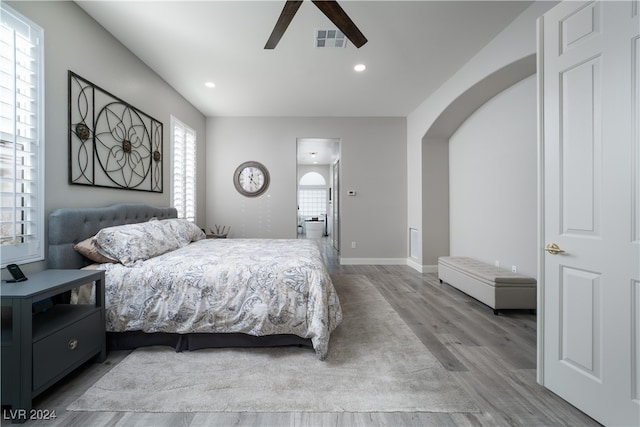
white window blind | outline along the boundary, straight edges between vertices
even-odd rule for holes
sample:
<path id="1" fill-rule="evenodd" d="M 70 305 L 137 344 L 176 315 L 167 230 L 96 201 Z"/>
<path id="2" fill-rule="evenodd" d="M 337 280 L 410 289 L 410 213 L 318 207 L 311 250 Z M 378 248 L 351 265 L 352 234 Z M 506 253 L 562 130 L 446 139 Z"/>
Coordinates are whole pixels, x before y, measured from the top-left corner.
<path id="1" fill-rule="evenodd" d="M 43 30 L 2 2 L 0 6 L 0 183 L 0 255 L 2 267 L 12 263 L 32 262 L 44 259 L 44 86 Z"/>
<path id="2" fill-rule="evenodd" d="M 185 218 L 195 223 L 196 211 L 196 132 L 187 126 L 179 120 L 172 116 L 171 120 L 173 153 L 172 196 L 172 205 L 177 209 L 179 218 Z"/>

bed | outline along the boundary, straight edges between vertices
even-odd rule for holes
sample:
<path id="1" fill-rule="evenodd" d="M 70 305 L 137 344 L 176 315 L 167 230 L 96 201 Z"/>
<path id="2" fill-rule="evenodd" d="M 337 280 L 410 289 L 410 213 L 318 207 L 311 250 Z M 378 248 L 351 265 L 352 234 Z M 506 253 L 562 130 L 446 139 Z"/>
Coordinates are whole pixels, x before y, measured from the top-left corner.
<path id="1" fill-rule="evenodd" d="M 301 345 L 313 347 L 319 359 L 324 360 L 327 356 L 330 334 L 343 319 L 338 297 L 321 257 L 317 243 L 311 240 L 281 239 L 206 239 L 200 229 L 189 229 L 184 220 L 176 220 L 176 209 L 137 204 L 120 204 L 102 208 L 58 208 L 48 216 L 48 267 L 54 269 L 98 268 L 106 271 L 105 300 L 108 349 L 128 349 L 152 345 L 169 345 L 180 351 L 214 347 L 231 347 Z M 97 242 L 101 253 L 112 261 L 98 264 L 76 251 L 80 242 Z M 146 238 L 131 238 L 142 229 Z"/>

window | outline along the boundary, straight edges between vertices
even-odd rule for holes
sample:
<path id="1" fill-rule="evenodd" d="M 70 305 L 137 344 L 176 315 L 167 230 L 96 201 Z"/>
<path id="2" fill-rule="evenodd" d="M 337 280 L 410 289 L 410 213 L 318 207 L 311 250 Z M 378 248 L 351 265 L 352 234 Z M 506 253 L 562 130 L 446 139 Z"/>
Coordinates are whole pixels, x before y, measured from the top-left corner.
<path id="1" fill-rule="evenodd" d="M 299 182 L 299 186 L 326 186 L 326 181 L 320 173 L 316 172 L 309 172 L 302 176 Z"/>
<path id="2" fill-rule="evenodd" d="M 327 212 L 327 191 L 325 178 L 319 172 L 308 172 L 303 175 L 299 181 L 298 204 L 299 202 L 299 215 L 304 218 L 324 216 Z"/>
<path id="3" fill-rule="evenodd" d="M 0 255 L 2 267 L 12 263 L 25 263 L 44 259 L 44 75 L 43 30 L 2 2 L 0 6 L 0 190 Z"/>
<path id="4" fill-rule="evenodd" d="M 324 216 L 328 210 L 326 209 L 327 203 L 327 192 L 326 188 L 315 188 L 311 189 L 299 189 L 299 214 L 303 217 L 315 217 Z"/>
<path id="5" fill-rule="evenodd" d="M 172 205 L 177 209 L 179 218 L 185 218 L 195 223 L 196 209 L 196 132 L 172 116 L 171 118 L 172 140 L 173 163 L 172 184 Z"/>

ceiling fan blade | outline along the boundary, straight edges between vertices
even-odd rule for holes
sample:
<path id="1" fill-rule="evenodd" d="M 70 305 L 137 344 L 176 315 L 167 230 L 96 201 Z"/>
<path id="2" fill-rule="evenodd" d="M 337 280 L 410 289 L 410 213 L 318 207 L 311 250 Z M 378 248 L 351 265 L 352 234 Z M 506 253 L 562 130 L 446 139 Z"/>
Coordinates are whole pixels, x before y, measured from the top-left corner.
<path id="1" fill-rule="evenodd" d="M 359 48 L 369 41 L 366 38 L 337 2 L 333 0 L 329 1 L 321 1 L 311 0 L 345 35 L 357 48 Z"/>
<path id="2" fill-rule="evenodd" d="M 298 1 L 288 0 L 285 5 L 275 26 L 264 48 L 265 49 L 274 49 L 280 40 L 302 3 L 302 0 Z"/>

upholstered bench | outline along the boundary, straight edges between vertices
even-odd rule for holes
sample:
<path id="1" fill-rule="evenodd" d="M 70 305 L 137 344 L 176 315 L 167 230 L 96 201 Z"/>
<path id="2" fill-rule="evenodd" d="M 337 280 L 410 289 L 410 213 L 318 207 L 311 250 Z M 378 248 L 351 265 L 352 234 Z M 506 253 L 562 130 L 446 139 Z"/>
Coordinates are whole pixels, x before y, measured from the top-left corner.
<path id="1" fill-rule="evenodd" d="M 502 269 L 468 257 L 440 257 L 438 263 L 438 276 L 441 283 L 445 282 L 494 309 L 494 314 L 498 314 L 499 309 L 528 309 L 532 311 L 536 309 L 537 298 L 536 285 L 536 279 Z"/>

